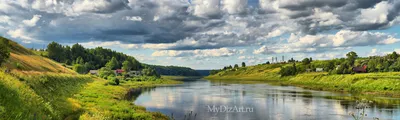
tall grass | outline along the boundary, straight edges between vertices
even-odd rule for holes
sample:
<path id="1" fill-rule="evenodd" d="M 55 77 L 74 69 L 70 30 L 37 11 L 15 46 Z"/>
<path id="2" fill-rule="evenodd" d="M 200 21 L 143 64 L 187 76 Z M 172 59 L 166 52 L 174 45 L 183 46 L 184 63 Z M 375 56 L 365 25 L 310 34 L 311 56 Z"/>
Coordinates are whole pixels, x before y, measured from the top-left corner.
<path id="1" fill-rule="evenodd" d="M 325 72 L 315 73 L 317 72 L 309 73 L 305 73 L 299 74 L 295 76 L 282 77 L 278 74 L 281 66 L 285 66 L 285 64 L 273 64 L 271 65 L 259 65 L 246 67 L 235 70 L 228 70 L 220 72 L 217 74 L 205 77 L 208 79 L 215 80 L 221 80 L 225 79 L 232 80 L 257 80 L 269 82 L 270 81 L 277 82 L 275 81 L 280 81 L 279 84 L 300 86 L 301 87 L 318 90 L 339 91 L 368 94 L 372 95 L 376 95 L 394 97 L 400 97 L 400 72 L 371 73 L 359 74 L 347 74 L 345 75 L 329 74 Z"/>
<path id="2" fill-rule="evenodd" d="M 5 66 L 10 69 L 15 69 L 27 71 L 32 71 L 47 72 L 66 73 L 71 74 L 75 74 L 77 73 L 70 69 L 69 69 L 54 61 L 44 57 L 35 55 L 28 55 L 11 53 L 10 59 L 9 59 L 7 63 L 5 63 Z"/>
<path id="3" fill-rule="evenodd" d="M 82 88 L 85 83 L 92 81 L 92 78 L 88 76 L 53 73 L 30 72 L 13 70 L 11 74 L 7 74 L 0 71 L 0 105 L 6 110 L 0 117 L 0 119 L 62 119 L 75 112 L 79 111 L 76 105 L 73 104 L 73 100 L 69 99 L 71 97 Z"/>
<path id="4" fill-rule="evenodd" d="M 86 86 L 84 90 L 75 95 L 75 99 L 81 104 L 85 111 L 80 117 L 80 119 L 88 120 L 111 119 L 116 119 L 153 120 L 164 120 L 168 119 L 168 117 L 158 112 L 149 112 L 143 107 L 134 105 L 132 102 L 125 99 L 125 95 L 129 89 L 134 88 L 150 86 L 154 86 L 160 84 L 173 84 L 178 82 L 167 80 L 143 81 L 138 82 L 136 81 L 124 81 L 118 86 L 108 85 L 106 80 L 97 78 L 94 82 L 90 83 Z"/>

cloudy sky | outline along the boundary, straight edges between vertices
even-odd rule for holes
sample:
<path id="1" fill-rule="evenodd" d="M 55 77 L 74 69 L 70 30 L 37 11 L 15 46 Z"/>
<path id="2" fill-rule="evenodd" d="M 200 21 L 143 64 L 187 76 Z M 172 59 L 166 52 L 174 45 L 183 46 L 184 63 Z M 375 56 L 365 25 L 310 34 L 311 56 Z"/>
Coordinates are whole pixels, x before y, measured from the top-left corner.
<path id="1" fill-rule="evenodd" d="M 0 35 L 18 42 L 29 48 L 42 48 L 50 42 L 55 41 L 64 45 L 70 45 L 78 43 L 90 48 L 100 46 L 108 48 L 134 56 L 142 62 L 151 64 L 187 66 L 197 69 L 212 69 L 243 62 L 253 65 L 270 61 L 272 56 L 277 56 L 280 61 L 283 55 L 287 59 L 292 57 L 299 60 L 305 57 L 312 57 L 316 59 L 328 59 L 342 57 L 349 51 L 356 51 L 360 56 L 381 55 L 394 51 L 400 51 L 400 25 L 400 0 L 395 0 L 0 0 Z"/>

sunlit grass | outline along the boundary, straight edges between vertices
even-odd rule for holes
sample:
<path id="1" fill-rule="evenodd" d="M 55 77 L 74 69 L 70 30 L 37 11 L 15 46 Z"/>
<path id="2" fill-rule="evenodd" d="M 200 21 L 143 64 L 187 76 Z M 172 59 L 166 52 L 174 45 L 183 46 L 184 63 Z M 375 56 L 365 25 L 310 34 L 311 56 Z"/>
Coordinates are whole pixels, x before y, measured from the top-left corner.
<path id="1" fill-rule="evenodd" d="M 138 106 L 134 105 L 132 101 L 125 100 L 124 96 L 130 88 L 146 87 L 153 86 L 161 84 L 175 84 L 180 82 L 163 79 L 165 80 L 147 81 L 142 81 L 138 82 L 132 81 L 125 81 L 120 83 L 122 84 L 118 86 L 108 85 L 106 80 L 98 78 L 96 78 L 94 82 L 90 83 L 86 86 L 84 90 L 75 95 L 75 100 L 76 98 L 85 110 L 85 112 L 80 117 L 80 119 L 96 120 L 99 119 L 135 119 L 154 120 L 158 120 L 169 119 L 160 113 L 156 112 L 147 112 L 145 108 Z"/>
<path id="2" fill-rule="evenodd" d="M 220 72 L 217 74 L 205 77 L 206 79 L 215 80 L 253 80 L 269 82 L 273 82 L 273 84 L 288 85 L 293 85 L 311 89 L 319 90 L 336 91 L 346 92 L 367 94 L 372 95 L 387 96 L 392 97 L 400 97 L 400 72 L 371 73 L 357 74 L 344 74 L 346 75 L 329 74 L 325 72 L 319 72 L 305 73 L 299 74 L 295 76 L 281 77 L 279 74 L 280 66 L 284 66 L 284 64 L 274 64 L 272 65 L 261 65 L 251 66 L 243 68 L 239 68 L 238 70 L 228 70 Z M 281 81 L 278 83 L 275 81 Z"/>
<path id="3" fill-rule="evenodd" d="M 47 58 L 35 55 L 27 55 L 11 53 L 10 59 L 8 61 L 5 65 L 7 68 L 11 69 L 15 69 L 27 71 L 32 71 L 47 72 L 66 73 L 71 74 L 75 74 L 77 73 L 70 69 L 69 69 L 54 61 Z"/>

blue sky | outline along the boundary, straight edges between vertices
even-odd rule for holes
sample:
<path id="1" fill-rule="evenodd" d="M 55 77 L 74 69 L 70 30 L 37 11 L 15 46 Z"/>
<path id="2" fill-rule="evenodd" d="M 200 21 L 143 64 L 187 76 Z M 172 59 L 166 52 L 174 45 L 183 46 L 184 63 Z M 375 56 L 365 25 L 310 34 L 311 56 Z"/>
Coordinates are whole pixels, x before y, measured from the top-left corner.
<path id="1" fill-rule="evenodd" d="M 259 0 L 145 0 L 65 0 L 61 1 L 53 0 L 16 0 L 14 1 L 0 1 L 0 35 L 11 39 L 29 48 L 42 48 L 50 42 L 55 41 L 64 45 L 81 44 L 86 47 L 91 48 L 99 46 L 112 49 L 133 56 L 142 62 L 151 64 L 185 66 L 197 69 L 218 69 L 224 66 L 238 64 L 245 61 L 249 66 L 270 61 L 272 57 L 277 57 L 280 61 L 283 55 L 286 60 L 292 58 L 299 60 L 305 57 L 312 57 L 316 59 L 329 59 L 343 57 L 348 51 L 356 51 L 360 56 L 383 55 L 393 51 L 400 51 L 399 34 L 400 12 L 400 2 L 395 0 Z"/>

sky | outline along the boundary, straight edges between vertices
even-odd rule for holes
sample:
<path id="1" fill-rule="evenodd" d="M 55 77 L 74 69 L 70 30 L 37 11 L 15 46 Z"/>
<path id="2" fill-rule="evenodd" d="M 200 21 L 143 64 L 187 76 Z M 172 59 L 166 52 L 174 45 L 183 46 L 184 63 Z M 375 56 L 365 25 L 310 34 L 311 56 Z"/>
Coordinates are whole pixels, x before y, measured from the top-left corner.
<path id="1" fill-rule="evenodd" d="M 196 69 L 219 69 L 229 65 L 240 64 L 244 62 L 248 65 L 254 65 L 271 61 L 271 57 L 277 57 L 280 62 L 283 55 L 285 60 L 292 58 L 300 60 L 306 57 L 321 60 L 344 57 L 347 52 L 354 51 L 360 56 L 384 55 L 394 51 L 400 52 L 400 16 L 400 0 L 395 0 L 0 0 L 0 35 L 9 38 L 29 48 L 44 48 L 49 43 L 54 41 L 64 45 L 71 45 L 78 43 L 88 48 L 94 48 L 99 46 L 128 54 L 136 58 L 141 62 L 150 64 L 184 66 Z"/>

